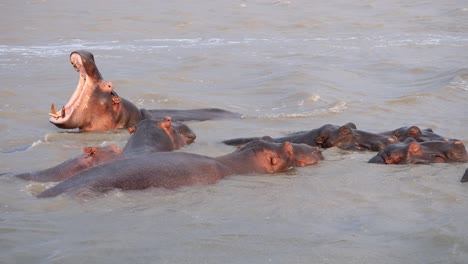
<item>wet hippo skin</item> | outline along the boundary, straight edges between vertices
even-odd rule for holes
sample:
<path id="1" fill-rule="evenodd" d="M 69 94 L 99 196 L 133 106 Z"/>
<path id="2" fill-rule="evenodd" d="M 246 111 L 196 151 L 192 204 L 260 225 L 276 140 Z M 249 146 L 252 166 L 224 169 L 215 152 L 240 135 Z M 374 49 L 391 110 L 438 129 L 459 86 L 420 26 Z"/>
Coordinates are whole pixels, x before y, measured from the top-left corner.
<path id="1" fill-rule="evenodd" d="M 369 163 L 392 164 L 414 164 L 456 162 L 468 162 L 468 157 L 466 149 L 464 145 L 461 141 L 455 139 L 446 141 L 436 141 L 418 142 L 412 138 L 407 138 L 406 140 L 400 143 L 389 145 L 387 146 L 375 156 L 369 160 Z"/>
<path id="2" fill-rule="evenodd" d="M 327 124 L 319 128 L 308 131 L 295 132 L 279 138 L 272 138 L 268 136 L 261 137 L 261 139 L 273 142 L 283 142 L 287 141 L 295 143 L 302 143 L 323 148 L 337 147 L 342 149 L 351 150 L 366 150 L 377 151 L 383 149 L 386 145 L 398 142 L 397 139 L 390 135 L 384 135 L 358 130 L 356 128 L 355 124 L 350 122 L 342 126 Z M 222 141 L 228 145 L 239 145 L 259 138 L 254 137 L 250 138 L 238 138 Z"/>
<path id="3" fill-rule="evenodd" d="M 53 167 L 46 169 L 37 171 L 20 173 L 12 173 L 4 174 L 4 176 L 11 176 L 30 181 L 43 182 L 55 182 L 62 181 L 70 177 L 76 173 L 85 169 L 114 160 L 123 158 L 123 154 L 120 148 L 115 145 L 110 145 L 105 147 L 87 147 L 83 149 L 83 153 L 69 159 Z"/>
<path id="4" fill-rule="evenodd" d="M 168 117 L 161 121 L 157 121 L 150 119 L 145 119 L 141 121 L 135 126 L 129 128 L 130 136 L 123 150 L 123 152 L 117 145 L 111 145 L 104 147 L 85 147 L 83 153 L 65 161 L 53 167 L 46 169 L 37 171 L 21 173 L 11 173 L 5 174 L 2 176 L 11 176 L 30 181 L 45 182 L 53 182 L 62 181 L 83 170 L 115 160 L 162 151 L 170 151 L 178 149 L 186 145 L 186 137 L 189 143 L 193 142 L 195 134 L 185 125 L 180 123 L 178 128 L 182 130 L 187 136 L 182 136 L 172 125 L 171 119 Z"/>
<path id="5" fill-rule="evenodd" d="M 273 173 L 287 171 L 295 165 L 294 149 L 291 143 L 275 143 L 260 141 L 241 147 L 233 152 L 219 157 L 211 157 L 181 152 L 159 152 L 146 155 L 127 158 L 114 162 L 104 164 L 79 172 L 68 179 L 46 190 L 38 195 L 39 198 L 52 197 L 65 193 L 79 195 L 86 195 L 92 193 L 100 193 L 109 191 L 113 189 L 130 190 L 139 190 L 154 187 L 173 189 L 178 187 L 199 184 L 212 184 L 227 176 L 237 174 L 262 173 Z M 302 148 L 312 148 L 303 144 Z"/>
<path id="6" fill-rule="evenodd" d="M 70 53 L 70 61 L 72 65 L 79 74 L 79 79 L 77 87 L 66 105 L 58 111 L 52 103 L 49 121 L 53 124 L 60 128 L 69 129 L 78 128 L 83 131 L 106 130 L 121 128 L 126 128 L 136 124 L 143 119 L 143 115 L 139 109 L 131 102 L 117 95 L 114 89 L 112 82 L 105 82 L 96 65 L 93 54 L 85 50 L 80 50 Z M 196 120 L 200 121 L 212 119 L 229 118 L 241 118 L 240 114 L 214 108 L 208 108 L 204 109 L 180 110 L 163 109 L 155 110 L 147 110 L 154 118 L 162 118 L 166 116 L 171 116 L 174 121 L 179 121 Z"/>
<path id="7" fill-rule="evenodd" d="M 380 133 L 379 134 L 391 136 L 395 137 L 401 142 L 408 138 L 413 138 L 417 141 L 419 142 L 434 141 L 444 141 L 448 140 L 448 139 L 444 137 L 437 134 L 430 128 L 423 129 L 423 130 L 416 126 L 412 126 L 408 127 L 401 127 L 397 129 Z"/>

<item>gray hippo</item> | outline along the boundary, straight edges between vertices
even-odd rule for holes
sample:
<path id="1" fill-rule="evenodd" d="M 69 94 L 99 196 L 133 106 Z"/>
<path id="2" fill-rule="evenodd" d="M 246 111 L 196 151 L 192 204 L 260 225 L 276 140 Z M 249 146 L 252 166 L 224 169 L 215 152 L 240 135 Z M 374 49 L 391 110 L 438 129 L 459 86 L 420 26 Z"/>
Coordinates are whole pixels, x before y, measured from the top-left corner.
<path id="1" fill-rule="evenodd" d="M 337 147 L 342 149 L 351 150 L 366 150 L 377 151 L 383 149 L 386 145 L 398 142 L 396 138 L 390 135 L 385 135 L 367 132 L 357 129 L 354 123 L 350 122 L 342 126 L 327 124 L 315 129 L 308 131 L 303 131 L 292 133 L 282 137 L 274 138 L 268 136 L 247 138 L 236 138 L 223 141 L 226 145 L 239 145 L 253 140 L 260 139 L 278 143 L 287 141 L 295 143 L 302 143 L 323 148 Z"/>
<path id="2" fill-rule="evenodd" d="M 266 174 L 286 171 L 294 167 L 298 160 L 306 161 L 309 159 L 299 156 L 304 155 L 316 155 L 317 149 L 304 144 L 293 146 L 290 142 L 276 143 L 264 141 L 258 141 L 243 146 L 233 152 L 223 156 L 211 157 L 191 153 L 179 152 L 158 152 L 126 158 L 110 162 L 81 171 L 55 186 L 45 190 L 36 197 L 40 198 L 53 197 L 65 193 L 79 195 L 86 195 L 92 193 L 103 193 L 114 189 L 127 190 L 140 190 L 152 187 L 172 189 L 184 186 L 200 184 L 212 184 L 230 175 L 241 174 L 259 173 Z M 298 153 L 296 157 L 295 151 Z"/>
<path id="3" fill-rule="evenodd" d="M 409 127 L 401 127 L 397 129 L 390 131 L 382 132 L 378 134 L 380 134 L 389 136 L 393 136 L 399 140 L 401 142 L 408 138 L 413 138 L 417 141 L 419 142 L 434 141 L 447 141 L 448 139 L 435 133 L 434 132 L 431 128 L 421 129 L 417 126 L 411 126 Z"/>

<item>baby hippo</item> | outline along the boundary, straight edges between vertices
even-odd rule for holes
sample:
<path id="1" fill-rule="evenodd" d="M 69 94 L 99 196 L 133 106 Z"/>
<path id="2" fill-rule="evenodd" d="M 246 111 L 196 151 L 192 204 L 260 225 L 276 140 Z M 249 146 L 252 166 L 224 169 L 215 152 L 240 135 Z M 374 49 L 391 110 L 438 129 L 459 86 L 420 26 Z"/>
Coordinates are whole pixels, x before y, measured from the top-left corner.
<path id="1" fill-rule="evenodd" d="M 369 163 L 392 164 L 414 164 L 456 162 L 468 162 L 468 157 L 466 149 L 463 143 L 458 140 L 438 141 L 418 142 L 412 138 L 407 138 L 404 142 L 396 144 L 389 145 L 379 152 L 376 156 L 369 160 Z"/>
<path id="2" fill-rule="evenodd" d="M 261 173 L 259 174 L 282 172 L 287 171 L 296 164 L 294 149 L 291 143 L 287 142 L 279 144 L 264 141 L 260 141 L 253 144 L 244 146 L 227 155 L 216 157 L 210 157 L 191 153 L 177 152 L 159 152 L 127 158 L 93 167 L 78 173 L 66 180 L 46 190 L 38 195 L 39 198 L 52 197 L 65 193 L 80 195 L 97 192 L 101 193 L 115 189 L 126 190 L 139 190 L 154 187 L 173 189 L 179 187 L 200 184 L 212 184 L 230 175 L 240 174 Z"/>

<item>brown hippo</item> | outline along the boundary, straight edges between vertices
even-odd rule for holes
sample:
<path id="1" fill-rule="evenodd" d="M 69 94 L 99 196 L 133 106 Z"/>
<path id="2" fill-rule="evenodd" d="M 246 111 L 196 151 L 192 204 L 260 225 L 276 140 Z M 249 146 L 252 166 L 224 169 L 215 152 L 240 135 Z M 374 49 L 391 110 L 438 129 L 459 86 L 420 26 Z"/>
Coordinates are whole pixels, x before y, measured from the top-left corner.
<path id="1" fill-rule="evenodd" d="M 261 139 L 262 140 L 279 143 L 285 142 L 287 141 L 293 143 L 301 143 L 306 144 L 310 146 L 323 147 L 322 142 L 334 131 L 338 130 L 339 126 L 327 124 L 319 128 L 313 129 L 309 131 L 303 131 L 291 133 L 284 136 L 283 137 L 273 138 L 269 136 L 258 137 L 242 138 L 238 138 L 226 140 L 223 141 L 224 144 L 229 145 L 236 146 L 244 144 L 248 142 Z M 352 123 L 348 123 L 344 125 L 355 129 L 357 127 Z M 328 144 L 327 147 L 331 147 Z"/>
<path id="2" fill-rule="evenodd" d="M 394 144 L 399 141 L 393 136 L 382 135 L 382 134 L 368 132 L 356 129 L 348 125 L 345 125 L 331 131 L 331 133 L 319 137 L 316 141 L 321 144 L 322 148 L 336 147 L 347 150 L 354 150 L 363 151 L 361 150 L 379 151 L 389 144 Z"/>
<path id="3" fill-rule="evenodd" d="M 77 87 L 67 104 L 58 112 L 57 112 L 53 103 L 51 107 L 50 122 L 58 127 L 66 129 L 78 128 L 83 131 L 103 130 L 107 130 L 119 128 L 126 128 L 136 124 L 143 119 L 143 115 L 137 107 L 129 101 L 118 96 L 114 90 L 113 83 L 104 81 L 96 65 L 93 54 L 84 50 L 79 50 L 70 53 L 70 62 L 79 74 L 79 79 Z M 198 120 L 201 121 L 210 119 L 227 118 L 240 118 L 240 114 L 218 109 L 209 108 L 207 109 L 179 110 L 162 109 L 156 110 L 147 110 L 155 118 L 162 118 L 165 116 L 171 116 L 174 121 Z"/>
<path id="4" fill-rule="evenodd" d="M 310 146 L 306 144 L 291 143 L 293 148 L 294 158 L 294 166 L 299 167 L 307 166 L 316 164 L 323 160 L 324 158 L 319 148 Z M 265 140 L 259 139 L 248 142 L 243 145 L 238 147 L 239 151 L 246 148 L 249 148 L 257 144 L 264 144 Z M 266 140 L 274 144 L 281 144 L 285 142 L 280 143 L 276 143 Z"/>
<path id="5" fill-rule="evenodd" d="M 417 142 L 414 138 L 409 138 L 401 143 L 393 144 L 387 146 L 374 157 L 368 161 L 369 163 L 392 164 L 415 164 L 455 162 L 468 162 L 468 157 L 466 149 L 463 143 L 459 140 L 437 141 Z"/>
<path id="6" fill-rule="evenodd" d="M 319 128 L 308 131 L 295 132 L 279 138 L 272 138 L 268 136 L 261 137 L 264 140 L 274 142 L 283 142 L 288 141 L 294 143 L 304 143 L 313 146 L 325 148 L 336 147 L 348 150 L 366 150 L 377 151 L 381 149 L 386 145 L 395 143 L 398 141 L 392 136 L 382 135 L 359 130 L 357 130 L 355 124 L 350 122 L 342 126 L 327 124 Z M 228 145 L 239 145 L 259 138 L 252 137 L 254 138 L 238 138 L 222 141 Z"/>
<path id="7" fill-rule="evenodd" d="M 421 130 L 419 127 L 415 126 L 411 126 L 409 127 L 402 127 L 395 130 L 383 132 L 378 134 L 380 134 L 389 136 L 393 136 L 396 138 L 401 142 L 402 142 L 407 138 L 413 138 L 417 141 L 419 142 L 432 141 L 447 141 L 448 139 L 437 134 L 430 128 L 428 128 Z"/>
<path id="8" fill-rule="evenodd" d="M 178 124 L 178 129 L 173 127 L 170 117 L 165 117 L 164 121 L 155 121 L 152 119 L 145 119 L 141 121 L 135 126 L 129 127 L 129 131 L 131 135 L 124 148 L 123 151 L 127 156 L 131 154 L 136 155 L 147 153 L 163 151 L 170 151 L 179 149 L 184 146 L 193 142 L 195 138 L 195 134 L 185 124 L 181 123 Z M 179 131 L 179 129 L 184 132 L 188 136 L 183 136 Z"/>
<path id="9" fill-rule="evenodd" d="M 40 193 L 37 197 L 41 198 L 58 196 L 63 193 L 86 194 L 90 192 L 106 192 L 113 189 L 130 190 L 139 190 L 154 187 L 173 189 L 178 187 L 199 184 L 211 184 L 230 175 L 239 174 L 284 172 L 293 167 L 295 163 L 293 146 L 288 142 L 279 144 L 264 141 L 260 141 L 240 148 L 229 154 L 217 157 L 209 157 L 190 153 L 178 152 L 159 152 L 129 158 L 96 166 L 80 172 L 66 180 Z M 303 145 L 304 149 L 311 147 Z"/>
<path id="10" fill-rule="evenodd" d="M 176 129 L 171 126 L 171 119 L 168 117 L 162 121 L 156 121 L 149 119 L 145 119 L 139 122 L 136 126 L 129 128 L 131 135 L 122 151 L 117 145 L 111 145 L 104 147 L 90 147 L 84 148 L 84 153 L 76 156 L 57 165 L 48 169 L 31 172 L 21 173 L 15 173 L 3 174 L 6 176 L 12 176 L 26 180 L 42 182 L 53 182 L 62 181 L 82 170 L 108 162 L 126 157 L 141 155 L 154 152 L 163 151 L 170 151 L 178 149 L 186 145 L 186 138 L 193 142 L 194 133 L 185 125 L 180 123 L 178 127 L 190 137 L 182 136 Z"/>
<path id="11" fill-rule="evenodd" d="M 467 168 L 462 178 L 461 177 L 461 182 L 468 182 L 468 168 Z"/>

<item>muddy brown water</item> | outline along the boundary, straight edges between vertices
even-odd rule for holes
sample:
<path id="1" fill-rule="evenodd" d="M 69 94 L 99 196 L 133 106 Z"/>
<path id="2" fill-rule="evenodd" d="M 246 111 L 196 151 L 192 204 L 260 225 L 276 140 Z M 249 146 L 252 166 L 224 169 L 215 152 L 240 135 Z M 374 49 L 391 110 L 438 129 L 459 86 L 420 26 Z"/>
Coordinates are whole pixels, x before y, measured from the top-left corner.
<path id="1" fill-rule="evenodd" d="M 290 132 L 315 128 L 328 123 L 341 124 L 352 121 L 359 129 L 376 132 L 412 125 L 433 128 L 435 132 L 468 143 L 468 4 L 464 1 L 237 1 L 218 1 L 214 3 L 195 1 L 91 1 L 8 1 L 0 3 L 0 79 L 0 172 L 37 170 L 50 167 L 80 152 L 84 146 L 116 144 L 123 146 L 128 138 L 126 131 L 83 133 L 61 130 L 48 123 L 48 111 L 51 103 L 61 106 L 67 102 L 77 84 L 78 76 L 68 61 L 69 52 L 84 48 L 94 53 L 98 67 L 106 80 L 112 81 L 118 93 L 143 109 L 217 107 L 245 114 L 241 120 L 223 120 L 188 123 L 197 135 L 196 143 L 181 150 L 213 156 L 222 155 L 233 150 L 219 141 L 240 136 L 280 136 Z M 209 186 L 193 186 L 170 191 L 155 189 L 131 192 L 114 191 L 103 196 L 81 199 L 65 196 L 39 200 L 33 196 L 51 184 L 32 183 L 6 178 L 0 178 L 0 262 L 5 263 L 438 263 L 465 263 L 468 258 L 468 230 L 465 225 L 468 212 L 468 185 L 459 182 L 468 164 L 449 164 L 384 166 L 366 163 L 375 153 L 329 149 L 324 151 L 325 160 L 319 164 L 276 175 L 238 175 Z"/>

